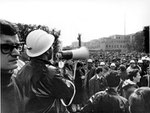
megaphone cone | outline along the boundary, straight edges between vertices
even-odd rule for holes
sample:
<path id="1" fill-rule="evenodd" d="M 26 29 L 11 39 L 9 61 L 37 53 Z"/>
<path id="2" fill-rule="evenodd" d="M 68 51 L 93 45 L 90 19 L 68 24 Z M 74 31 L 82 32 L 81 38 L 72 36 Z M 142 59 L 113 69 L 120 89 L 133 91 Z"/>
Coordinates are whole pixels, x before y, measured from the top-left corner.
<path id="1" fill-rule="evenodd" d="M 70 59 L 77 59 L 75 60 L 80 59 L 88 59 L 89 57 L 89 51 L 86 47 L 82 47 L 77 49 L 72 50 L 64 51 L 58 53 L 57 56 L 58 58 L 63 59 L 69 60 Z"/>

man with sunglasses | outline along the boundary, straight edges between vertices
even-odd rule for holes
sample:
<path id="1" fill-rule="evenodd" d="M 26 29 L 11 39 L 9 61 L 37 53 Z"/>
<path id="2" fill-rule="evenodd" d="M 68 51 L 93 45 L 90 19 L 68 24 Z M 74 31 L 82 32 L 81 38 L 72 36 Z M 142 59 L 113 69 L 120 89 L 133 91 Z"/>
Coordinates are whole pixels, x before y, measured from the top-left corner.
<path id="1" fill-rule="evenodd" d="M 4 20 L 0 20 L 0 49 L 1 49 L 0 53 L 1 59 L 1 66 L 0 64 L 1 72 L 1 113 L 21 113 L 23 109 L 22 108 L 20 102 L 21 102 L 21 98 L 20 94 L 21 94 L 15 79 L 12 75 L 13 75 L 13 70 L 17 68 L 17 64 L 18 58 L 20 54 L 20 50 L 21 48 L 19 40 L 17 33 L 17 27 L 13 24 L 10 22 Z"/>

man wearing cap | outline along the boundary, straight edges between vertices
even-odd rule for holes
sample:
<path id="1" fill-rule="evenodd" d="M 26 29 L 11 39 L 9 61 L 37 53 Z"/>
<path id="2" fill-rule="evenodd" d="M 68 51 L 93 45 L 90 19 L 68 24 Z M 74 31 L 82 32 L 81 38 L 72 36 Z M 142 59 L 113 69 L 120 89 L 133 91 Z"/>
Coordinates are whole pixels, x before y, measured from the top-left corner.
<path id="1" fill-rule="evenodd" d="M 141 58 L 143 62 L 143 71 L 142 69 L 143 73 L 142 73 L 144 76 L 147 72 L 147 68 L 149 65 L 149 60 L 148 62 L 149 57 L 145 56 L 144 56 Z"/>
<path id="2" fill-rule="evenodd" d="M 54 41 L 54 36 L 49 34 L 46 32 L 42 30 L 35 30 L 31 32 L 27 36 L 26 40 L 27 48 L 27 54 L 30 58 L 30 60 L 19 72 L 16 79 L 19 81 L 20 89 L 22 89 L 25 108 L 25 112 L 28 113 L 56 113 L 56 112 L 59 108 L 55 111 L 54 107 L 56 99 L 60 99 L 61 101 L 65 106 L 70 105 L 71 101 L 73 100 L 73 96 L 74 92 L 72 82 L 66 79 L 57 71 L 56 67 L 53 67 L 49 61 L 52 57 L 53 50 L 52 45 Z"/>
<path id="3" fill-rule="evenodd" d="M 143 62 L 143 61 L 139 59 L 137 63 L 137 64 L 141 69 L 142 72 Z"/>
<path id="4" fill-rule="evenodd" d="M 100 66 L 103 66 L 101 67 L 105 66 L 105 62 L 100 62 Z"/>
<path id="5" fill-rule="evenodd" d="M 84 84 L 83 82 L 84 90 L 84 103 L 89 97 L 89 81 L 95 74 L 95 70 L 97 69 L 93 66 L 93 62 L 92 59 L 88 59 L 87 64 L 88 62 L 87 67 L 88 65 L 87 69 L 88 68 L 86 73 L 85 75 Z"/>
<path id="6" fill-rule="evenodd" d="M 93 62 L 92 59 L 88 59 L 87 62 L 87 67 L 89 71 L 93 66 Z"/>
<path id="7" fill-rule="evenodd" d="M 103 70 L 103 68 L 102 67 L 98 67 L 96 70 L 96 72 L 94 76 L 89 80 L 89 95 L 90 97 L 94 94 L 100 91 L 104 91 L 106 89 L 107 85 L 106 79 L 105 78 L 102 72 Z"/>
<path id="8" fill-rule="evenodd" d="M 147 74 L 142 77 L 140 82 L 141 84 L 141 86 L 145 86 L 150 87 L 150 67 L 147 67 Z"/>
<path id="9" fill-rule="evenodd" d="M 136 67 L 135 62 L 134 60 L 130 60 L 130 64 L 128 68 L 127 66 L 127 74 L 130 74 L 128 73 L 135 69 L 135 65 Z"/>
<path id="10" fill-rule="evenodd" d="M 115 63 L 111 63 L 110 66 L 111 71 L 112 70 L 116 70 L 116 64 Z"/>
<path id="11" fill-rule="evenodd" d="M 1 78 L 1 113 L 23 113 L 23 107 L 21 103 L 22 99 L 21 95 L 21 91 L 19 89 L 16 81 L 14 76 L 11 76 L 14 74 L 14 70 L 17 69 L 18 65 L 17 64 L 19 58 L 21 47 L 21 46 L 17 33 L 17 26 L 13 24 L 12 23 L 5 20 L 0 20 L 0 47 L 1 51 L 0 52 L 1 62 L 0 66 L 1 72 L 0 76 Z"/>

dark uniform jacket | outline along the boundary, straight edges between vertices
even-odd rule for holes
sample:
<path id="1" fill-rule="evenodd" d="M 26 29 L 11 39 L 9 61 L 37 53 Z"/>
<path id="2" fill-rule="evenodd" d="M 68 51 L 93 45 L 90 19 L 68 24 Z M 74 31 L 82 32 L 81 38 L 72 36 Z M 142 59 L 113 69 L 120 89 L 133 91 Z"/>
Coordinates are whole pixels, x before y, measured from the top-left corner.
<path id="1" fill-rule="evenodd" d="M 54 103 L 56 100 L 57 99 L 62 99 L 66 102 L 63 103 L 69 103 L 71 98 L 72 98 L 73 93 L 73 89 L 68 81 L 69 80 L 64 79 L 54 68 L 50 68 L 47 66 L 46 65 L 46 61 L 35 59 L 33 60 L 32 60 L 22 68 L 19 72 L 17 76 L 17 80 L 19 81 L 20 85 L 20 89 L 22 89 L 25 108 L 25 112 L 28 113 L 55 113 L 55 111 L 53 108 Z"/>
<path id="2" fill-rule="evenodd" d="M 101 91 L 97 93 L 90 98 L 88 102 L 83 108 L 81 112 L 82 113 L 129 113 L 128 108 L 128 104 L 127 99 L 126 99 L 123 97 L 119 96 L 117 92 L 113 89 L 106 89 L 105 91 Z"/>

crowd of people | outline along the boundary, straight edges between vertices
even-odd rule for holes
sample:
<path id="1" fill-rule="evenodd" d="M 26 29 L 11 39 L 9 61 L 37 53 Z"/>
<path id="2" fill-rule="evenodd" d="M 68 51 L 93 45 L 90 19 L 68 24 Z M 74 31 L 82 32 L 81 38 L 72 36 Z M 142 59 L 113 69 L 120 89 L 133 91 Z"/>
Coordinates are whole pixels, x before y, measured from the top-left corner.
<path id="1" fill-rule="evenodd" d="M 91 55 L 89 59 L 81 60 L 82 59 L 77 60 L 71 59 L 67 60 L 63 60 L 53 63 L 53 45 L 55 38 L 54 36 L 40 29 L 36 29 L 32 31 L 28 34 L 26 39 L 26 43 L 21 43 L 18 36 L 17 25 L 5 20 L 0 20 L 0 27 L 1 69 L 1 113 L 150 113 L 150 53 L 143 53 L 133 52 L 129 53 L 107 52 L 103 51 L 100 56 L 97 55 L 96 57 Z M 24 47 L 24 51 L 22 51 L 22 47 Z"/>

